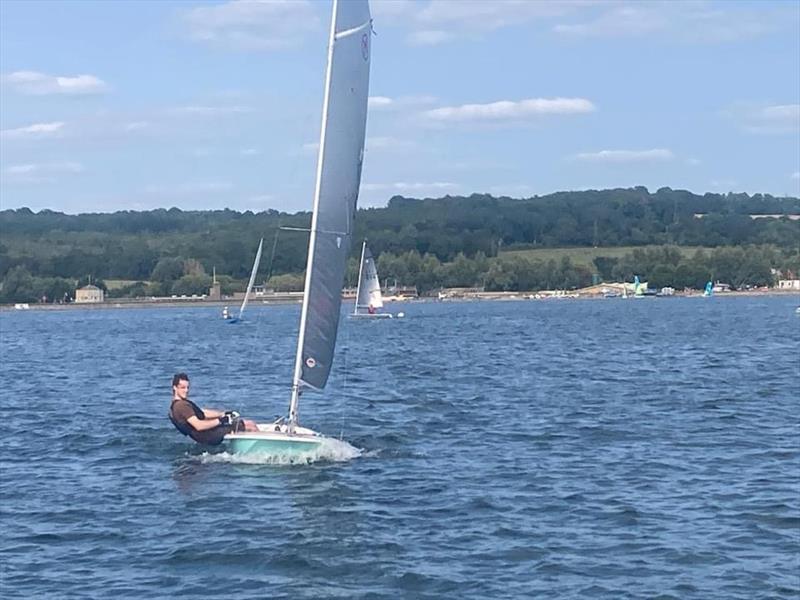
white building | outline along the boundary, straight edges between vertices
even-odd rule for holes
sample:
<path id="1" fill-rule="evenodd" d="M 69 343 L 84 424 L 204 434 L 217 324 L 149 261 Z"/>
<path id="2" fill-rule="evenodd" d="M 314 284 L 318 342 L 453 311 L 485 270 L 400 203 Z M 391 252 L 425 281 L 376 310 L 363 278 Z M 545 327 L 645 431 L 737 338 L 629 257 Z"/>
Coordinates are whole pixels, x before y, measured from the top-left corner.
<path id="1" fill-rule="evenodd" d="M 75 297 L 75 303 L 102 303 L 104 300 L 104 294 L 103 290 L 93 285 L 88 285 L 76 290 Z"/>
<path id="2" fill-rule="evenodd" d="M 780 290 L 793 291 L 800 291 L 800 279 L 786 279 L 778 281 L 778 287 Z"/>

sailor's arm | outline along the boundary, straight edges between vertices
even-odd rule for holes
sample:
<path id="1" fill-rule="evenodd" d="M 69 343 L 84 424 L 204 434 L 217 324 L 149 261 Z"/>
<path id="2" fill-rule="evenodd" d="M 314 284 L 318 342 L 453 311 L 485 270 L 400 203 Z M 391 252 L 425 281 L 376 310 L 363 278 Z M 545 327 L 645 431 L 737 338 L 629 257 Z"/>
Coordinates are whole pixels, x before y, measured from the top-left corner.
<path id="1" fill-rule="evenodd" d="M 203 431 L 212 429 L 220 425 L 220 421 L 215 416 L 214 418 L 200 419 L 193 415 L 186 420 L 196 431 Z M 209 414 L 204 411 L 207 416 Z"/>
<path id="2" fill-rule="evenodd" d="M 224 416 L 225 412 L 214 409 L 206 408 L 202 408 L 202 410 L 206 419 L 211 419 L 220 417 Z"/>

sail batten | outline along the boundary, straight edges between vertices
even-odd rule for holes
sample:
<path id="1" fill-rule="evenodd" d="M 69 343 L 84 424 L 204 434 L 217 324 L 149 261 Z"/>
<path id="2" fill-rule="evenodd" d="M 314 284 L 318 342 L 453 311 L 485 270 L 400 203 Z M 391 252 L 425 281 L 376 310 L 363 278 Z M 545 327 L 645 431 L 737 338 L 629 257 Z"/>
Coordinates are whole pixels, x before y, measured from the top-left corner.
<path id="1" fill-rule="evenodd" d="M 371 39 L 371 19 L 367 0 L 334 1 L 328 52 L 328 61 L 314 200 L 304 294 L 289 416 L 290 422 L 295 423 L 297 419 L 297 404 L 302 386 L 320 390 L 325 387 L 332 364 L 341 308 L 341 295 L 357 203 L 363 159 L 367 109 Z"/>

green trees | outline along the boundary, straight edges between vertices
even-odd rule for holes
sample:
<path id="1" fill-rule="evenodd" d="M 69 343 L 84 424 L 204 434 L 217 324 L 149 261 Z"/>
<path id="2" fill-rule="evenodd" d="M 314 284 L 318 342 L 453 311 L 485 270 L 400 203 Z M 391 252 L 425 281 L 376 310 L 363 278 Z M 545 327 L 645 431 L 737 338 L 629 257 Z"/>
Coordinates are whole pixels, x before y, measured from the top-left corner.
<path id="1" fill-rule="evenodd" d="M 563 193 L 520 199 L 498 198 L 483 194 L 422 200 L 395 196 L 385 208 L 362 209 L 357 213 L 354 250 L 366 236 L 382 277 L 426 291 L 443 286 L 517 290 L 580 287 L 595 275 L 604 280 L 630 281 L 635 273 L 657 284 L 697 287 L 711 278 L 740 286 L 771 282 L 773 269 L 800 273 L 800 220 L 765 215 L 800 215 L 800 199 L 756 194 L 698 194 L 664 187 L 652 193 L 643 187 Z M 308 228 L 311 214 L 306 213 L 162 210 L 79 215 L 22 209 L 0 211 L 0 294 L 7 301 L 30 301 L 45 295 L 51 300 L 67 282 L 86 277 L 151 282 L 146 290 L 132 282 L 129 292 L 163 295 L 198 291 L 214 268 L 226 294 L 243 288 L 259 238 L 265 238 L 264 269 L 285 287 L 297 287 L 294 279 L 305 269 L 308 235 L 302 231 L 285 231 L 280 227 Z M 511 259 L 503 252 L 516 249 L 632 246 L 643 248 L 624 256 L 596 256 L 592 269 L 574 264 Z M 701 246 L 712 250 L 687 259 L 676 247 Z M 348 266 L 347 283 L 356 285 L 358 256 Z"/>
<path id="2" fill-rule="evenodd" d="M 6 274 L 2 283 L 2 289 L 0 292 L 0 299 L 3 303 L 22 302 L 35 302 L 39 300 L 34 284 L 34 279 L 25 267 L 17 266 L 10 269 Z"/>

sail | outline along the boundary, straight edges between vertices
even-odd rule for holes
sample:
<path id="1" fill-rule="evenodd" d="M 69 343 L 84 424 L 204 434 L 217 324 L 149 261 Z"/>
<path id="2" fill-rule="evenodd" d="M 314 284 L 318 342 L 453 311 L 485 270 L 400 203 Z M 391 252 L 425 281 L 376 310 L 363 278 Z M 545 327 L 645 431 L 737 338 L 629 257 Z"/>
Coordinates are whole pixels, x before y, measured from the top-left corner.
<path id="1" fill-rule="evenodd" d="M 713 294 L 713 283 L 710 281 L 708 281 L 705 287 L 704 294 L 706 296 L 712 296 Z"/>
<path id="2" fill-rule="evenodd" d="M 361 308 L 379 308 L 383 307 L 382 297 L 378 275 L 374 259 L 369 249 L 365 243 L 363 247 L 360 275 L 356 305 L 356 309 Z"/>
<path id="3" fill-rule="evenodd" d="M 263 237 L 259 244 L 250 276 L 243 301 L 238 315 L 238 319 L 242 319 L 246 307 L 254 284 L 260 262 L 263 244 Z"/>
<path id="4" fill-rule="evenodd" d="M 356 209 L 364 152 L 372 26 L 368 0 L 334 1 L 322 126 L 303 306 L 297 352 L 290 420 L 294 420 L 298 393 L 300 385 L 320 389 L 325 386 L 331 369 L 340 314 L 341 295 Z"/>

